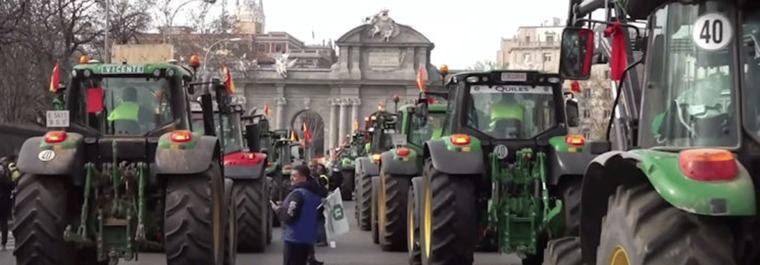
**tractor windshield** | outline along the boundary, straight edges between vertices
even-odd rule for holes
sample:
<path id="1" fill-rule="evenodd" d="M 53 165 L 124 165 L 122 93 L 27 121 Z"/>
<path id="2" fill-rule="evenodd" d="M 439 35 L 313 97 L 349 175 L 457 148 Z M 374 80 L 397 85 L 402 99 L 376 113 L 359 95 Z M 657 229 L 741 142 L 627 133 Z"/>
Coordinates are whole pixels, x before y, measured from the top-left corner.
<path id="1" fill-rule="evenodd" d="M 743 27 L 744 45 L 742 46 L 743 50 L 740 54 L 744 68 L 743 88 L 744 87 L 743 95 L 744 103 L 744 122 L 751 136 L 760 142 L 760 103 L 760 72 L 760 11 L 756 4 L 754 9 L 744 8 L 744 17 L 745 19 Z"/>
<path id="2" fill-rule="evenodd" d="M 372 139 L 371 148 L 370 153 L 379 153 L 390 148 L 393 145 L 392 140 L 392 134 L 396 133 L 395 129 L 376 129 L 371 133 L 373 134 Z"/>
<path id="3" fill-rule="evenodd" d="M 242 131 L 239 117 L 240 113 L 235 112 L 222 115 L 223 119 L 224 133 L 223 137 L 224 145 L 223 149 L 224 153 L 230 153 L 239 151 L 243 149 L 243 144 Z M 198 112 L 194 112 L 192 115 L 193 131 L 203 134 L 205 133 L 202 113 Z M 219 135 L 221 125 L 219 121 L 219 114 L 214 112 L 214 124 L 216 127 L 216 135 Z"/>
<path id="4" fill-rule="evenodd" d="M 149 77 L 102 77 L 97 76 L 73 81 L 73 91 L 82 91 L 78 96 L 77 109 L 72 111 L 77 114 L 79 120 L 104 134 L 123 135 L 144 135 L 151 131 L 175 120 L 170 103 L 172 81 L 166 79 Z"/>
<path id="5" fill-rule="evenodd" d="M 651 32 L 647 74 L 648 78 L 644 96 L 645 100 L 642 117 L 644 129 L 642 133 L 642 146 L 662 146 L 682 148 L 686 147 L 709 146 L 732 147 L 738 145 L 739 138 L 737 121 L 736 86 L 732 73 L 736 73 L 733 44 L 737 40 L 733 35 L 735 26 L 731 18 L 736 17 L 730 3 L 709 1 L 698 4 L 672 3 L 657 10 L 649 25 Z"/>
<path id="6" fill-rule="evenodd" d="M 420 117 L 416 115 L 411 115 L 410 130 L 408 136 L 408 140 L 409 142 L 418 146 L 422 146 L 424 142 L 432 138 L 440 136 L 446 116 L 446 112 L 430 112 L 426 117 Z M 426 121 L 420 119 L 426 119 Z"/>
<path id="7" fill-rule="evenodd" d="M 550 86 L 504 85 L 489 86 L 485 85 L 472 85 L 470 89 L 468 102 L 469 108 L 467 115 L 467 125 L 497 139 L 527 139 L 532 138 L 556 125 L 556 114 L 553 90 Z"/>

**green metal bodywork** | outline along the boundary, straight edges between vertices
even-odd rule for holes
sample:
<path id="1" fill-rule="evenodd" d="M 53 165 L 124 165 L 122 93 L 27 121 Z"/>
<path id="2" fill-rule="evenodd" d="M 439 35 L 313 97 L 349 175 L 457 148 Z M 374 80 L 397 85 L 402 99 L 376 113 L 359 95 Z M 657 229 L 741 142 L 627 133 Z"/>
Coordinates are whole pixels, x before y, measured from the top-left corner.
<path id="1" fill-rule="evenodd" d="M 685 211 L 697 214 L 709 215 L 746 216 L 756 214 L 756 202 L 753 182 L 751 177 L 744 166 L 737 162 L 738 174 L 735 179 L 728 181 L 721 181 L 709 182 L 692 180 L 683 174 L 679 168 L 678 153 L 645 149 L 629 151 L 640 160 L 638 166 L 647 177 L 652 185 L 663 198 L 674 206 Z"/>
<path id="2" fill-rule="evenodd" d="M 547 178 L 546 154 L 542 152 L 535 153 L 532 149 L 527 148 L 518 151 L 515 163 L 505 166 L 500 161 L 495 155 L 491 154 L 490 158 L 492 187 L 492 196 L 489 202 L 489 223 L 491 227 L 497 227 L 500 251 L 504 253 L 535 254 L 539 252 L 537 240 L 548 225 L 558 216 L 562 208 L 562 201 L 555 199 L 550 199 L 546 182 Z"/>

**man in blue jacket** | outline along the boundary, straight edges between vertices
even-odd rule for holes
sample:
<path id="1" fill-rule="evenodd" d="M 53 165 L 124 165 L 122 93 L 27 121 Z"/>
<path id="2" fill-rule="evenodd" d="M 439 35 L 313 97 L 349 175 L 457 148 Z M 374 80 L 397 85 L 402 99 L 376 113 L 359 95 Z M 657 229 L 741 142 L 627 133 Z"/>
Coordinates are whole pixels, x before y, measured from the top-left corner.
<path id="1" fill-rule="evenodd" d="M 318 213 L 318 208 L 321 203 L 321 199 L 326 196 L 326 192 L 316 181 L 309 181 L 310 175 L 310 169 L 305 165 L 300 165 L 295 167 L 294 171 L 291 175 L 291 182 L 292 190 L 285 199 L 281 205 L 273 205 L 273 207 L 284 224 L 283 228 L 284 250 L 284 265 L 306 265 L 311 250 L 317 239 Z"/>

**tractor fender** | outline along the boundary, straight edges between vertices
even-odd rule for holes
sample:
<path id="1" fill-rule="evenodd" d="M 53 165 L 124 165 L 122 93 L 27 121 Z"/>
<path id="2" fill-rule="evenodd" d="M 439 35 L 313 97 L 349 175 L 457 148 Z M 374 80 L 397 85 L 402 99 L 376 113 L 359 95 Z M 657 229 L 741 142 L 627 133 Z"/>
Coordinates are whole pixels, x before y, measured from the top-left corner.
<path id="1" fill-rule="evenodd" d="M 383 152 L 381 155 L 381 172 L 384 172 L 386 174 L 399 175 L 416 176 L 420 174 L 416 157 L 416 154 L 411 153 L 405 160 L 395 157 L 395 149 L 391 149 L 390 151 Z"/>
<path id="2" fill-rule="evenodd" d="M 730 181 L 710 182 L 701 182 L 690 179 L 682 174 L 679 168 L 677 153 L 641 149 L 630 151 L 614 151 L 605 153 L 594 158 L 588 166 L 582 179 L 580 232 L 582 237 L 583 259 L 587 262 L 595 261 L 596 249 L 599 243 L 602 219 L 607 212 L 607 203 L 609 196 L 615 193 L 618 186 L 626 186 L 630 187 L 644 183 L 649 183 L 662 198 L 674 207 L 693 214 L 717 216 L 739 216 L 756 215 L 754 185 L 746 168 L 737 162 L 738 173 L 736 178 Z"/>
<path id="3" fill-rule="evenodd" d="M 594 157 L 591 153 L 585 152 L 552 152 L 548 155 L 549 171 L 549 177 L 548 181 L 550 185 L 556 185 L 561 182 L 562 177 L 567 176 L 581 176 L 584 174 L 586 167 Z"/>
<path id="4" fill-rule="evenodd" d="M 484 173 L 485 166 L 482 152 L 478 151 L 456 151 L 447 149 L 444 140 L 437 139 L 427 141 L 424 148 L 425 152 L 424 157 L 432 159 L 433 167 L 437 170 L 446 174 L 459 175 L 479 175 Z"/>
<path id="5" fill-rule="evenodd" d="M 356 159 L 355 163 L 357 176 L 361 174 L 365 175 L 366 176 L 378 176 L 379 174 L 379 166 L 373 163 L 372 162 L 369 158 L 365 157 L 361 157 Z"/>
<path id="6" fill-rule="evenodd" d="M 219 152 L 218 141 L 216 137 L 197 134 L 193 134 L 193 138 L 189 143 L 177 144 L 169 143 L 169 132 L 159 137 L 159 144 L 156 150 L 155 161 L 157 174 L 195 174 L 203 172 L 208 169 L 214 158 L 219 158 Z"/>
<path id="7" fill-rule="evenodd" d="M 225 156 L 224 169 L 225 178 L 230 178 L 235 180 L 239 180 L 252 179 L 250 180 L 258 179 L 265 175 L 265 171 L 268 160 L 266 154 L 260 153 L 253 153 L 255 160 L 251 161 L 241 161 L 240 163 L 236 163 L 228 159 L 229 155 Z"/>
<path id="8" fill-rule="evenodd" d="M 65 141 L 55 144 L 49 144 L 43 141 L 43 137 L 32 137 L 26 140 L 20 150 L 17 165 L 19 170 L 25 173 L 39 175 L 55 175 L 82 176 L 83 152 L 81 147 L 83 138 L 81 134 L 68 132 Z"/>

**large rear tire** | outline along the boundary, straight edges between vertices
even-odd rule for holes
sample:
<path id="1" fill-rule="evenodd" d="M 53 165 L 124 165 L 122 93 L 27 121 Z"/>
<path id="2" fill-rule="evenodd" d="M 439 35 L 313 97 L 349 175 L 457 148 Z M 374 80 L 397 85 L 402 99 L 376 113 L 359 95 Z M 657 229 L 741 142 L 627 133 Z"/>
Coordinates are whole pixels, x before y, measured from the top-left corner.
<path id="1" fill-rule="evenodd" d="M 407 247 L 407 207 L 408 193 L 411 183 L 409 176 L 396 176 L 390 175 L 380 176 L 380 189 L 378 193 L 378 225 L 380 238 L 379 243 L 383 251 L 406 251 Z"/>
<path id="2" fill-rule="evenodd" d="M 210 170 L 199 176 L 168 176 L 166 192 L 164 219 L 165 249 L 167 261 L 167 265 L 200 265 L 219 264 L 223 263 L 225 253 L 223 248 L 224 228 L 222 209 L 223 191 L 221 174 L 218 166 L 212 166 Z"/>
<path id="3" fill-rule="evenodd" d="M 478 238 L 477 227 L 477 208 L 475 192 L 475 179 L 470 176 L 452 176 L 435 170 L 430 161 L 426 162 L 423 207 L 423 221 L 421 225 L 421 232 L 423 244 L 422 264 L 429 265 L 472 265 L 474 253 Z"/>
<path id="4" fill-rule="evenodd" d="M 544 261 L 543 265 L 583 265 L 581 251 L 581 243 L 579 237 L 564 237 L 550 241 L 544 251 Z"/>
<path id="5" fill-rule="evenodd" d="M 736 264 L 733 253 L 733 237 L 728 226 L 708 217 L 695 215 L 673 207 L 661 197 L 649 184 L 649 182 L 635 187 L 627 187 L 619 186 L 615 194 L 609 198 L 607 215 L 602 222 L 600 244 L 597 250 L 596 264 L 615 264 L 632 265 L 655 264 L 726 265 Z"/>
<path id="6" fill-rule="evenodd" d="M 371 204 L 371 230 L 370 228 L 373 243 L 378 244 L 380 243 L 380 237 L 378 223 L 378 212 L 379 204 L 378 195 L 380 187 L 380 182 L 379 177 L 371 177 L 371 194 L 370 198 Z"/>
<path id="7" fill-rule="evenodd" d="M 560 187 L 561 189 L 562 201 L 564 206 L 563 209 L 564 222 L 565 226 L 564 237 L 579 236 L 580 222 L 581 183 L 581 177 L 569 177 L 570 179 L 562 182 Z"/>
<path id="8" fill-rule="evenodd" d="M 420 220 L 419 216 L 422 194 L 422 189 L 423 181 L 421 177 L 414 177 L 411 182 L 412 185 L 409 188 L 407 200 L 407 228 L 408 246 L 407 250 L 409 265 L 420 265 L 422 264 L 420 240 Z"/>
<path id="9" fill-rule="evenodd" d="M 356 180 L 358 185 L 355 197 L 356 205 L 356 212 L 357 222 L 360 230 L 367 231 L 371 230 L 371 214 L 372 202 L 371 198 L 372 194 L 372 176 L 367 175 L 360 169 L 359 169 L 356 176 Z"/>
<path id="10" fill-rule="evenodd" d="M 20 178 L 15 203 L 15 218 L 13 233 L 17 245 L 14 251 L 16 258 L 16 264 L 23 265 L 46 265 L 73 264 L 77 260 L 70 245 L 63 240 L 63 233 L 67 223 L 67 209 L 68 189 L 65 182 L 68 178 L 60 176 L 42 176 L 26 174 Z"/>
<path id="11" fill-rule="evenodd" d="M 353 193 L 355 188 L 355 171 L 353 170 L 341 170 L 342 177 L 343 177 L 342 181 L 341 190 L 341 196 L 344 201 L 349 201 L 353 199 L 352 196 Z"/>
<path id="12" fill-rule="evenodd" d="M 233 195 L 235 206 L 237 213 L 236 219 L 238 224 L 238 235 L 239 237 L 238 250 L 242 252 L 262 252 L 266 249 L 269 226 L 269 215 L 270 209 L 267 195 L 265 182 L 261 179 L 256 180 L 239 180 L 234 182 L 233 189 Z"/>

